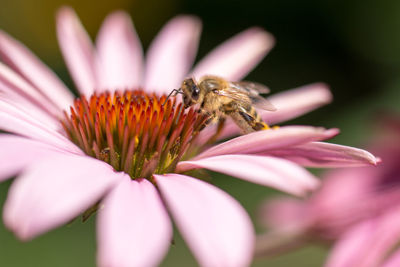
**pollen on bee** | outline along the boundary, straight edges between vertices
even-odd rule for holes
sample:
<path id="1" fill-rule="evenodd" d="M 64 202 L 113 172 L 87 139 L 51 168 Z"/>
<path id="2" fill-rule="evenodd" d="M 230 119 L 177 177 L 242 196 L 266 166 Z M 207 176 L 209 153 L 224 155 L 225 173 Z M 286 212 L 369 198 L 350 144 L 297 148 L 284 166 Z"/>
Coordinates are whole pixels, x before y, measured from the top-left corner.
<path id="1" fill-rule="evenodd" d="M 260 130 L 269 130 L 270 128 L 265 122 L 264 125 L 262 129 Z"/>
<path id="2" fill-rule="evenodd" d="M 264 123 L 264 127 L 260 130 L 276 130 L 280 128 L 280 126 L 275 126 L 277 125 L 273 126 L 269 126 L 268 124 Z"/>

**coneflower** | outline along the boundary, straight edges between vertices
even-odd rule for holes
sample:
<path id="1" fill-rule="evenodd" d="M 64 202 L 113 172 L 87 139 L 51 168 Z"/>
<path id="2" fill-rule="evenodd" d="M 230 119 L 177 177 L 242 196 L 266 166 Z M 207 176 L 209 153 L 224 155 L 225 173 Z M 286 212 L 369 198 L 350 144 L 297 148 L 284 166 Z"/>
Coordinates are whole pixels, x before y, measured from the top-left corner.
<path id="1" fill-rule="evenodd" d="M 167 94 L 188 75 L 199 77 L 205 74 L 218 75 L 232 81 L 241 79 L 263 58 L 273 45 L 273 38 L 262 29 L 252 28 L 237 35 L 213 51 L 189 72 L 196 50 L 201 26 L 198 19 L 188 16 L 175 17 L 165 26 L 150 47 L 144 64 L 141 46 L 129 17 L 123 12 L 116 12 L 107 17 L 101 29 L 94 47 L 74 12 L 68 8 L 62 8 L 58 15 L 57 27 L 60 46 L 73 79 L 81 95 L 76 99 L 57 77 L 24 46 L 4 33 L 0 33 L 0 54 L 5 64 L 0 64 L 0 128 L 8 133 L 0 134 L 0 180 L 18 175 L 11 187 L 4 208 L 4 222 L 21 240 L 28 240 L 56 227 L 67 223 L 81 214 L 86 217 L 98 211 L 98 266 L 150 266 L 159 264 L 168 250 L 172 235 L 171 216 L 201 266 L 245 266 L 251 263 L 254 241 L 254 230 L 248 215 L 238 202 L 218 188 L 204 181 L 182 174 L 187 171 L 200 168 L 207 168 L 298 195 L 304 194 L 318 185 L 318 180 L 300 165 L 304 161 L 346 164 L 376 164 L 376 158 L 367 152 L 353 148 L 312 142 L 329 138 L 337 134 L 337 130 L 306 126 L 288 126 L 241 136 L 215 146 L 207 144 L 213 134 L 212 125 L 202 130 L 205 117 L 192 109 L 183 109 L 178 99 L 170 99 L 164 104 Z M 271 97 L 271 101 L 279 110 L 273 114 L 262 114 L 266 122 L 275 123 L 297 116 L 330 101 L 332 96 L 324 85 L 317 84 Z M 234 135 L 237 129 L 228 123 L 220 138 Z"/>

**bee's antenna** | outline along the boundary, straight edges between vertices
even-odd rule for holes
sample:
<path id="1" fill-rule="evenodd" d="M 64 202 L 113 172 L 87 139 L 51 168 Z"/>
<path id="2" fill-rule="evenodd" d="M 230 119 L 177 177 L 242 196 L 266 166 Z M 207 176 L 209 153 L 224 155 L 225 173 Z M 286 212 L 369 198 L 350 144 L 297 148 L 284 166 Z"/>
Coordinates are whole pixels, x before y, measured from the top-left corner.
<path id="1" fill-rule="evenodd" d="M 178 89 L 173 89 L 167 97 L 162 105 L 163 106 L 164 106 L 168 99 L 172 96 L 176 96 L 177 94 L 181 94 L 183 93 L 181 89 L 180 88 Z"/>

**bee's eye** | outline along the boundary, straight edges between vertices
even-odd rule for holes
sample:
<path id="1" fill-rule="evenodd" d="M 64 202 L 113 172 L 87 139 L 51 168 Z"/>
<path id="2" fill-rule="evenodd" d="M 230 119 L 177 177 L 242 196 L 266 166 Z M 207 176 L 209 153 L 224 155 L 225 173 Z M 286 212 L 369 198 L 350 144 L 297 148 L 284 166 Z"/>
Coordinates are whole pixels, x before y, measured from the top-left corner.
<path id="1" fill-rule="evenodd" d="M 200 90 L 198 86 L 194 85 L 193 84 L 191 90 L 192 98 L 195 100 L 197 100 L 199 96 L 199 92 Z"/>

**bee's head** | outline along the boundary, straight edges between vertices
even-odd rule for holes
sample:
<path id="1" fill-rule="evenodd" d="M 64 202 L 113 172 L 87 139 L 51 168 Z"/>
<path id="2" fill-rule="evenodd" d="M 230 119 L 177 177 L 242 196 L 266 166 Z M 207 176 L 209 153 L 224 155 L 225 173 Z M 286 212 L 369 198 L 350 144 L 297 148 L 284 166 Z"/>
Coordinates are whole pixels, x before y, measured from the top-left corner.
<path id="1" fill-rule="evenodd" d="M 197 103 L 198 103 L 200 94 L 200 89 L 199 87 L 193 78 L 186 78 L 182 83 L 180 90 L 182 91 L 183 95 L 183 99 L 185 107 L 186 108 Z"/>

